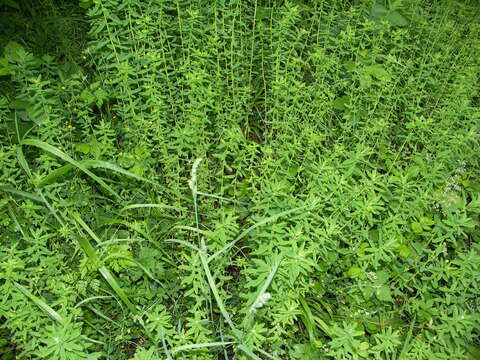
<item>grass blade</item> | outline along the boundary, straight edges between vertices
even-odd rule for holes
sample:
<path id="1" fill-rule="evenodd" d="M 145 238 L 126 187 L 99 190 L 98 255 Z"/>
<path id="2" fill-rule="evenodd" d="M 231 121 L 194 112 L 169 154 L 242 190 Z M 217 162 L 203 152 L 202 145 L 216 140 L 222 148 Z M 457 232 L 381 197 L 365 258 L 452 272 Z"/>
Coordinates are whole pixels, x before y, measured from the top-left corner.
<path id="1" fill-rule="evenodd" d="M 89 168 L 100 168 L 112 171 L 135 179 L 143 182 L 148 183 L 163 190 L 168 192 L 170 191 L 167 187 L 163 186 L 156 182 L 148 179 L 144 177 L 140 176 L 122 168 L 112 163 L 100 160 L 80 160 L 75 162 L 82 166 L 80 167 L 73 163 L 68 161 L 70 163 L 59 168 L 54 170 L 40 180 L 38 184 L 41 187 L 51 183 L 58 178 L 67 174 L 71 171 L 76 167 L 83 171 L 82 168 L 86 169 Z M 33 139 L 29 139 L 22 142 L 24 143 Z M 47 145 L 49 144 L 43 143 Z"/>
<path id="2" fill-rule="evenodd" d="M 112 323 L 119 327 L 121 327 L 121 324 L 112 319 L 104 314 L 104 313 L 97 309 L 92 306 L 88 306 L 88 310 L 89 309 L 95 314 L 103 319 Z"/>
<path id="3" fill-rule="evenodd" d="M 61 226 L 64 226 L 64 222 L 62 220 L 58 215 L 54 209 L 39 189 L 38 192 L 44 203 L 48 209 L 53 215 L 57 220 Z"/>
<path id="4" fill-rule="evenodd" d="M 228 250 L 241 240 L 253 230 L 259 227 L 269 223 L 279 218 L 290 214 L 309 207 L 315 204 L 309 204 L 284 211 L 272 216 L 266 218 L 256 223 L 245 230 L 232 241 L 223 248 L 218 251 L 209 257 L 208 262 L 212 261 L 216 257 Z"/>
<path id="5" fill-rule="evenodd" d="M 203 251 L 200 251 L 199 254 L 200 254 L 201 262 L 205 272 L 207 279 L 207 281 L 213 294 L 221 313 L 232 330 L 234 334 L 238 337 L 240 333 L 236 328 L 232 320 L 225 307 L 216 287 L 216 285 L 208 265 L 208 261 Z"/>
<path id="6" fill-rule="evenodd" d="M 100 299 L 112 298 L 112 296 L 94 296 L 85 299 L 81 301 L 74 306 L 74 308 L 77 308 L 86 303 L 89 302 Z"/>
<path id="7" fill-rule="evenodd" d="M 195 227 L 186 226 L 180 225 L 178 225 L 173 228 L 178 229 L 179 229 L 191 231 L 195 232 L 198 234 L 203 235 L 208 237 L 209 233 L 207 231 L 201 230 Z"/>
<path id="8" fill-rule="evenodd" d="M 407 354 L 409 350 L 410 344 L 412 337 L 413 328 L 415 323 L 416 318 L 414 318 L 411 323 L 407 334 L 405 338 L 404 343 L 402 347 L 401 351 L 398 357 L 398 360 L 405 360 L 408 358 Z"/>
<path id="9" fill-rule="evenodd" d="M 91 245 L 89 241 L 85 237 L 81 236 L 76 236 L 78 242 L 84 252 L 91 262 L 97 267 L 99 267 L 100 263 L 94 248 Z"/>
<path id="10" fill-rule="evenodd" d="M 251 324 L 252 319 L 253 321 L 253 316 L 260 299 L 263 297 L 271 283 L 281 263 L 282 259 L 281 259 L 276 262 L 275 263 L 269 275 L 265 281 L 257 296 L 255 300 L 250 307 L 246 315 L 245 316 L 243 323 L 245 328 L 248 328 Z"/>
<path id="11" fill-rule="evenodd" d="M 101 241 L 98 237 L 91 229 L 83 220 L 77 213 L 73 213 L 72 216 L 83 229 L 99 244 L 101 243 Z"/>
<path id="12" fill-rule="evenodd" d="M 133 314 L 137 313 L 135 306 L 131 302 L 123 290 L 122 290 L 113 274 L 104 266 L 102 266 L 98 257 L 95 250 L 88 240 L 82 236 L 77 236 L 77 239 L 81 247 L 89 259 L 96 266 L 103 277 L 121 300 Z M 85 226 L 85 230 L 98 242 L 100 242 L 100 240 L 88 226 L 87 224 L 83 222 L 77 214 L 72 214 L 76 220 L 80 219 L 84 225 L 81 227 Z"/>
<path id="13" fill-rule="evenodd" d="M 135 316 L 137 312 L 137 311 L 135 307 L 130 301 L 129 299 L 123 290 L 122 290 L 113 274 L 104 266 L 101 266 L 98 270 L 102 275 L 107 282 L 119 297 L 122 301 L 129 309 Z"/>
<path id="14" fill-rule="evenodd" d="M 4 186 L 0 186 L 0 191 L 1 191 L 16 195 L 29 199 L 36 202 L 44 204 L 44 203 L 41 197 L 35 194 L 23 191 L 8 187 Z"/>
<path id="15" fill-rule="evenodd" d="M 32 176 L 30 168 L 24 156 L 22 148 L 19 145 L 16 150 L 18 160 L 20 165 L 30 179 L 32 179 Z"/>
<path id="16" fill-rule="evenodd" d="M 115 239 L 103 241 L 97 245 L 99 246 L 103 246 L 111 244 L 120 243 L 129 243 L 144 242 L 148 242 L 148 240 L 139 238 L 127 238 L 123 239 Z"/>
<path id="17" fill-rule="evenodd" d="M 169 350 L 168 349 L 165 338 L 164 333 L 162 330 L 161 336 L 162 344 L 164 349 L 165 355 L 166 353 L 167 360 L 173 360 L 173 358 L 172 358 Z"/>
<path id="18" fill-rule="evenodd" d="M 15 287 L 24 295 L 32 301 L 42 310 L 49 316 L 56 321 L 61 324 L 64 324 L 64 320 L 60 314 L 59 314 L 52 308 L 47 304 L 40 298 L 34 295 L 26 288 L 16 282 L 14 282 Z"/>
<path id="19" fill-rule="evenodd" d="M 94 343 L 94 344 L 105 345 L 105 343 L 97 340 L 92 339 L 84 335 L 81 335 L 81 339 L 82 338 L 87 341 Z"/>
<path id="20" fill-rule="evenodd" d="M 303 297 L 299 297 L 300 304 L 301 304 L 304 311 L 302 315 L 304 319 L 304 323 L 308 333 L 311 344 L 314 344 L 316 340 L 315 333 L 314 328 L 315 330 L 315 327 L 312 320 L 314 318 L 309 306 Z"/>
<path id="21" fill-rule="evenodd" d="M 255 360 L 263 360 L 255 354 L 254 354 L 252 350 L 250 350 L 245 344 L 241 344 L 237 347 L 251 358 Z"/>
<path id="22" fill-rule="evenodd" d="M 22 227 L 19 222 L 15 213 L 15 212 L 10 205 L 11 204 L 7 204 L 8 211 L 15 224 L 15 225 L 20 231 L 23 237 L 25 237 L 25 233 Z"/>
<path id="23" fill-rule="evenodd" d="M 179 208 L 178 207 L 161 204 L 133 204 L 126 206 L 122 209 L 121 208 L 121 212 L 132 209 L 145 208 L 155 208 L 166 209 L 177 210 L 178 212 Z"/>
<path id="24" fill-rule="evenodd" d="M 191 350 L 203 348 L 207 347 L 211 347 L 226 346 L 231 344 L 234 342 L 214 342 L 210 343 L 201 343 L 197 344 L 185 345 L 175 348 L 171 350 L 171 354 L 174 354 L 178 352 Z"/>
<path id="25" fill-rule="evenodd" d="M 165 251 L 162 247 L 160 247 L 154 239 L 146 232 L 139 227 L 138 224 L 128 222 L 123 220 L 111 218 L 112 219 L 104 219 L 100 225 L 101 226 L 116 224 L 117 225 L 122 225 L 136 232 L 141 235 L 150 243 L 157 249 L 162 252 L 165 256 L 164 260 L 173 266 L 176 266 L 176 263 L 171 259 L 171 255 Z"/>
<path id="26" fill-rule="evenodd" d="M 72 164 L 68 164 L 52 171 L 47 175 L 42 178 L 42 179 L 38 181 L 37 186 L 42 187 L 51 183 L 61 176 L 65 175 L 73 169 L 75 168 Z M 80 160 L 79 163 L 83 163 Z"/>
<path id="27" fill-rule="evenodd" d="M 85 160 L 82 162 L 84 167 L 88 167 L 97 168 L 101 168 L 113 171 L 126 176 L 157 186 L 160 186 L 156 182 L 152 181 L 141 176 L 137 175 L 109 162 L 98 160 Z"/>
<path id="28" fill-rule="evenodd" d="M 243 205 L 249 205 L 247 204 L 249 203 L 240 201 L 227 198 L 222 196 L 211 194 L 206 193 L 198 191 L 197 190 L 196 194 L 199 195 L 212 198 L 219 200 L 227 201 L 228 202 L 235 203 Z"/>
<path id="29" fill-rule="evenodd" d="M 102 187 L 117 199 L 121 199 L 121 197 L 107 184 L 104 181 L 89 170 L 82 163 L 75 160 L 67 154 L 55 147 L 49 144 L 39 140 L 33 139 L 27 139 L 22 141 L 21 145 L 27 145 L 37 147 L 67 162 L 76 167 L 92 178 L 95 181 Z"/>
<path id="30" fill-rule="evenodd" d="M 167 243 L 177 243 L 181 245 L 185 246 L 195 251 L 200 251 L 200 249 L 192 244 L 187 242 L 183 240 L 175 239 L 168 239 L 164 241 Z"/>

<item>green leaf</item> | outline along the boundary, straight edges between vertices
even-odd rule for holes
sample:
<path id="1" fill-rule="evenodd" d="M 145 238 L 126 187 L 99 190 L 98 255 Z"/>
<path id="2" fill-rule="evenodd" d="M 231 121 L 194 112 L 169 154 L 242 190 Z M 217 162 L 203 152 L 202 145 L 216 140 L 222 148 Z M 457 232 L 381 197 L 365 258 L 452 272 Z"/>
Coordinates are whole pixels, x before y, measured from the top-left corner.
<path id="1" fill-rule="evenodd" d="M 372 7 L 370 14 L 371 17 L 379 22 L 381 21 L 385 21 L 389 23 L 394 26 L 404 26 L 408 25 L 408 21 L 396 10 L 392 9 L 388 9 L 381 4 L 375 3 Z"/>
<path id="2" fill-rule="evenodd" d="M 398 253 L 399 251 L 400 256 L 405 257 L 405 258 L 410 256 L 412 251 L 410 248 L 404 245 L 399 245 L 399 247 L 397 249 Z"/>
<path id="3" fill-rule="evenodd" d="M 465 181 L 462 181 L 462 185 L 468 190 L 471 192 L 476 193 L 480 193 L 480 183 L 467 180 L 463 180 Z"/>
<path id="4" fill-rule="evenodd" d="M 407 171 L 407 174 L 409 178 L 413 178 L 417 177 L 420 171 L 420 167 L 416 165 L 412 165 L 414 166 L 410 166 Z"/>
<path id="5" fill-rule="evenodd" d="M 419 221 L 421 224 L 424 230 L 431 230 L 431 226 L 435 224 L 435 221 L 429 217 L 421 216 L 419 219 Z"/>
<path id="6" fill-rule="evenodd" d="M 300 360 L 317 360 L 322 358 L 322 351 L 318 349 L 314 346 L 313 345 L 308 343 L 309 344 L 297 344 L 293 346 L 293 350 L 290 353 L 291 359 Z"/>
<path id="7" fill-rule="evenodd" d="M 2 4 L 16 9 L 19 10 L 20 10 L 20 7 L 16 1 L 12 0 L 0 0 L 0 5 Z"/>
<path id="8" fill-rule="evenodd" d="M 477 360 L 480 359 L 480 346 L 471 344 L 472 345 L 468 345 L 467 348 L 469 359 L 473 360 Z"/>
<path id="9" fill-rule="evenodd" d="M 147 350 L 137 346 L 135 356 L 131 359 L 134 360 L 159 360 L 159 359 L 155 354 L 155 347 L 151 347 Z"/>
<path id="10" fill-rule="evenodd" d="M 387 285 L 383 285 L 379 287 L 378 287 L 376 291 L 376 296 L 379 300 L 383 301 L 392 302 L 391 291 L 389 286 Z"/>
<path id="11" fill-rule="evenodd" d="M 393 25 L 396 26 L 404 26 L 408 25 L 408 21 L 397 11 L 390 11 L 385 17 L 385 19 Z"/>
<path id="12" fill-rule="evenodd" d="M 359 277 L 363 272 L 361 268 L 357 267 L 350 267 L 347 272 L 347 276 L 351 278 Z"/>
<path id="13" fill-rule="evenodd" d="M 375 18 L 378 19 L 384 18 L 388 13 L 388 9 L 382 5 L 377 3 L 373 4 L 370 15 Z"/>
<path id="14" fill-rule="evenodd" d="M 14 73 L 13 69 L 6 58 L 0 58 L 0 76 L 6 76 L 13 75 Z"/>
<path id="15" fill-rule="evenodd" d="M 348 96 L 343 96 L 334 100 L 333 105 L 332 105 L 334 109 L 339 110 L 345 110 L 347 105 L 350 103 L 350 97 Z"/>
<path id="16" fill-rule="evenodd" d="M 14 41 L 9 41 L 11 42 L 8 42 L 4 49 L 4 57 L 10 62 L 20 62 L 24 61 L 27 56 L 27 53 L 23 47 L 23 46 L 18 43 Z"/>
<path id="17" fill-rule="evenodd" d="M 370 75 L 377 79 L 378 80 L 388 82 L 392 79 L 390 75 L 382 66 L 377 64 L 377 65 L 366 66 L 364 70 L 365 70 L 366 74 Z"/>
<path id="18" fill-rule="evenodd" d="M 416 233 L 421 233 L 423 232 L 423 228 L 422 224 L 421 224 L 418 222 L 412 222 L 411 225 L 412 230 Z"/>
<path id="19" fill-rule="evenodd" d="M 9 106 L 11 109 L 18 110 L 27 110 L 33 107 L 33 104 L 25 100 L 19 99 L 15 99 L 17 100 L 12 101 Z"/>
<path id="20" fill-rule="evenodd" d="M 93 6 L 94 3 L 93 0 L 79 0 L 79 6 L 84 9 L 88 9 L 89 7 Z"/>
<path id="21" fill-rule="evenodd" d="M 84 154 L 88 154 L 91 150 L 91 146 L 90 143 L 82 143 L 75 146 L 75 150 Z"/>

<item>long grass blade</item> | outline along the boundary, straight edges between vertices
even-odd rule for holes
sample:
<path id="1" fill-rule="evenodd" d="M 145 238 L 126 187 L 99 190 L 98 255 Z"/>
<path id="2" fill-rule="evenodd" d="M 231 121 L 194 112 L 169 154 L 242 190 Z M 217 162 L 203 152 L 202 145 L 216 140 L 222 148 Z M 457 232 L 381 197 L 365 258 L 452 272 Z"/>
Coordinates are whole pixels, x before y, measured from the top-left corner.
<path id="1" fill-rule="evenodd" d="M 151 204 L 145 203 L 147 204 L 133 204 L 126 206 L 125 207 L 121 209 L 121 212 L 132 209 L 145 208 L 155 208 L 166 209 L 177 210 L 178 212 L 179 208 L 178 207 L 166 205 L 164 204 Z"/>
<path id="2" fill-rule="evenodd" d="M 75 168 L 72 164 L 68 164 L 52 171 L 48 174 L 39 180 L 37 184 L 40 187 L 50 184 L 56 180 L 56 179 L 61 177 L 65 175 Z M 82 163 L 82 160 L 77 162 Z"/>
<path id="3" fill-rule="evenodd" d="M 207 279 L 207 281 L 221 313 L 232 330 L 234 334 L 238 337 L 240 333 L 236 328 L 230 316 L 227 311 L 221 298 L 219 294 L 214 280 L 208 265 L 208 260 L 202 250 L 198 253 L 200 254 L 201 262 L 205 272 Z"/>
<path id="4" fill-rule="evenodd" d="M 84 335 L 81 335 L 81 339 L 82 338 L 87 341 L 94 343 L 94 344 L 105 345 L 105 343 L 97 340 L 92 339 Z"/>
<path id="5" fill-rule="evenodd" d="M 255 300 L 250 307 L 245 316 L 243 323 L 245 328 L 248 328 L 251 324 L 252 319 L 257 307 L 260 302 L 262 298 L 266 293 L 268 288 L 273 280 L 274 277 L 277 272 L 282 260 L 283 259 L 279 259 L 274 265 L 269 275 L 265 281 L 262 287 L 258 293 Z"/>
<path id="6" fill-rule="evenodd" d="M 44 203 L 41 197 L 33 193 L 31 193 L 23 191 L 8 187 L 4 186 L 0 186 L 0 191 L 6 192 L 15 195 L 23 197 L 39 203 Z"/>
<path id="7" fill-rule="evenodd" d="M 92 230 L 83 220 L 77 213 L 73 213 L 72 216 L 77 222 L 92 238 L 93 239 L 99 244 L 101 243 L 101 241 L 98 237 Z"/>
<path id="8" fill-rule="evenodd" d="M 137 311 L 134 305 L 132 304 L 127 296 L 123 290 L 122 290 L 113 274 L 104 266 L 101 266 L 98 270 L 102 275 L 107 282 L 119 297 L 122 301 L 135 316 L 137 313 Z"/>
<path id="9" fill-rule="evenodd" d="M 401 351 L 398 357 L 398 360 L 405 360 L 409 358 L 407 355 L 408 351 L 409 351 L 410 343 L 412 339 L 412 335 L 413 329 L 416 319 L 415 316 L 411 323 L 403 344 Z"/>
<path id="10" fill-rule="evenodd" d="M 32 176 L 30 168 L 24 156 L 22 148 L 19 145 L 16 150 L 17 159 L 18 159 L 20 165 L 30 179 L 32 179 Z"/>
<path id="11" fill-rule="evenodd" d="M 165 251 L 166 250 L 159 246 L 155 240 L 146 232 L 142 229 L 136 224 L 128 222 L 123 220 L 117 219 L 105 219 L 101 222 L 100 226 L 110 225 L 115 224 L 124 226 L 136 232 L 141 235 L 152 245 L 157 249 L 162 252 L 165 256 L 164 260 L 174 267 L 177 264 L 171 259 L 171 255 Z"/>
<path id="12" fill-rule="evenodd" d="M 121 197 L 107 184 L 100 178 L 93 173 L 85 166 L 81 163 L 75 160 L 67 154 L 55 147 L 49 144 L 39 140 L 35 139 L 27 139 L 22 141 L 21 145 L 27 145 L 37 147 L 71 164 L 79 169 L 89 176 L 108 192 L 116 198 L 121 200 Z"/>
<path id="13" fill-rule="evenodd" d="M 208 232 L 203 230 L 197 229 L 199 228 L 188 226 L 178 225 L 174 227 L 177 229 L 179 229 L 186 230 L 195 232 L 201 235 L 208 236 Z"/>
<path id="14" fill-rule="evenodd" d="M 263 360 L 255 354 L 254 354 L 252 350 L 248 348 L 245 344 L 241 344 L 237 347 L 252 359 L 257 360 Z"/>
<path id="15" fill-rule="evenodd" d="M 47 304 L 40 298 L 34 295 L 26 288 L 16 282 L 14 282 L 15 287 L 24 295 L 37 305 L 43 311 L 54 320 L 61 324 L 64 324 L 64 320 L 63 317 Z"/>
<path id="16" fill-rule="evenodd" d="M 167 243 L 177 243 L 181 245 L 185 246 L 195 251 L 200 251 L 200 249 L 192 244 L 187 242 L 187 241 L 176 239 L 168 239 L 164 241 Z"/>
<path id="17" fill-rule="evenodd" d="M 125 293 L 118 284 L 118 282 L 115 277 L 105 266 L 101 265 L 100 261 L 97 255 L 95 250 L 88 240 L 82 236 L 77 236 L 77 240 L 82 248 L 89 259 L 94 265 L 117 295 L 132 313 L 136 315 L 137 311 L 135 307 L 131 302 Z M 100 242 L 99 238 L 94 233 L 88 226 L 87 224 L 83 222 L 85 229 L 96 241 Z M 78 221 L 80 217 L 76 214 L 73 214 L 74 218 Z M 87 231 L 87 227 L 90 231 Z"/>
<path id="18" fill-rule="evenodd" d="M 148 179 L 128 171 L 116 165 L 109 162 L 98 160 L 85 160 L 82 162 L 84 167 L 88 167 L 97 168 L 101 168 L 113 171 L 126 176 L 157 186 L 159 186 L 157 183 Z"/>
<path id="19" fill-rule="evenodd" d="M 120 323 L 117 322 L 109 317 L 99 310 L 95 308 L 92 306 L 88 306 L 88 310 L 89 309 L 98 316 L 105 320 L 110 322 L 118 326 L 119 327 L 121 326 Z"/>
<path id="20" fill-rule="evenodd" d="M 64 222 L 63 221 L 54 209 L 46 198 L 41 191 L 42 190 L 38 190 L 38 193 L 42 199 L 44 203 L 48 209 L 53 215 L 57 220 L 61 226 L 64 226 Z"/>
<path id="21" fill-rule="evenodd" d="M 55 181 L 56 179 L 66 175 L 71 171 L 77 168 L 83 171 L 81 167 L 86 168 L 100 168 L 112 171 L 135 179 L 152 185 L 168 192 L 171 190 L 157 182 L 156 182 L 143 177 L 124 169 L 112 163 L 100 160 L 79 160 L 75 162 L 82 166 L 80 167 L 70 162 L 70 163 L 52 171 L 38 182 L 38 186 L 42 187 Z M 32 139 L 28 139 L 23 142 L 27 141 Z"/>
<path id="22" fill-rule="evenodd" d="M 197 344 L 185 345 L 175 348 L 171 350 L 171 354 L 174 354 L 178 352 L 192 350 L 209 347 L 213 347 L 226 346 L 234 343 L 232 342 L 214 342 L 210 343 L 201 343 Z"/>
<path id="23" fill-rule="evenodd" d="M 208 262 L 212 261 L 215 258 L 224 252 L 227 251 L 246 236 L 253 230 L 259 227 L 269 223 L 278 219 L 281 217 L 285 216 L 304 209 L 312 206 L 315 204 L 309 204 L 284 211 L 272 216 L 266 218 L 256 223 L 245 230 L 232 241 L 224 247 L 209 257 Z"/>
<path id="24" fill-rule="evenodd" d="M 299 298 L 300 303 L 302 306 L 304 311 L 303 315 L 304 321 L 304 323 L 307 329 L 309 336 L 310 341 L 313 345 L 314 344 L 316 340 L 314 328 L 315 330 L 315 328 L 314 324 L 312 320 L 314 318 L 309 306 L 303 297 Z"/>
<path id="25" fill-rule="evenodd" d="M 86 303 L 97 300 L 102 299 L 112 298 L 112 296 L 94 296 L 85 299 L 81 301 L 74 306 L 74 308 L 77 308 L 81 306 Z"/>
<path id="26" fill-rule="evenodd" d="M 22 227 L 19 222 L 15 213 L 15 212 L 10 205 L 10 204 L 7 203 L 8 209 L 8 211 L 15 224 L 16 228 L 18 228 L 21 233 L 23 237 L 25 237 L 25 233 Z"/>
<path id="27" fill-rule="evenodd" d="M 167 360 L 173 360 L 173 359 L 167 346 L 164 334 L 164 333 L 162 330 L 161 337 L 162 343 Z"/>

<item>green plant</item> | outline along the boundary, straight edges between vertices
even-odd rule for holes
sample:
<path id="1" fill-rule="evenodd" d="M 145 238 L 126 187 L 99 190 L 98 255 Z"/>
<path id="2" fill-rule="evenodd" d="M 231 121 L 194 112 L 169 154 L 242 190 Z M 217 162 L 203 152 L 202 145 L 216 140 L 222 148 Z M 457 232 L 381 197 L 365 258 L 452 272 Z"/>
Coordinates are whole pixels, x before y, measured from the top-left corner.
<path id="1" fill-rule="evenodd" d="M 480 116 L 478 99 L 480 38 L 477 6 L 474 2 L 380 1 L 163 1 L 113 0 L 68 2 L 45 0 L 34 2 L 1 2 L 0 47 L 0 359 L 368 359 L 477 359 L 479 350 L 480 196 L 478 153 Z"/>

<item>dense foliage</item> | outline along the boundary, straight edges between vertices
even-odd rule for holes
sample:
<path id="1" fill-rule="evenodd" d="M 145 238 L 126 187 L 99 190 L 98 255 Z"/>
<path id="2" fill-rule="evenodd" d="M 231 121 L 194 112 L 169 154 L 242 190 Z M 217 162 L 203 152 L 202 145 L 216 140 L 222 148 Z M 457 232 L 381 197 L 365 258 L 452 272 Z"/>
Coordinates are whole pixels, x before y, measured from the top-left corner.
<path id="1" fill-rule="evenodd" d="M 480 359 L 480 182 L 479 143 L 480 131 L 480 15 L 478 3 L 465 1 L 274 0 L 83 0 L 79 2 L 46 0 L 0 0 L 0 359 L 399 359 Z"/>

